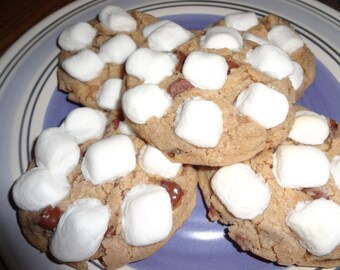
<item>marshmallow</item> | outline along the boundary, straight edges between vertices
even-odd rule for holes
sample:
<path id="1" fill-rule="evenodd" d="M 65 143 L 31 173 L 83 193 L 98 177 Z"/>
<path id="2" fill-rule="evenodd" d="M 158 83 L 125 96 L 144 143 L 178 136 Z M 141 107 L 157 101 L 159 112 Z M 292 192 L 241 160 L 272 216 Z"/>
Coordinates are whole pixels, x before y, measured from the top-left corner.
<path id="1" fill-rule="evenodd" d="M 135 19 L 124 10 L 121 8 L 117 6 L 109 5 L 102 9 L 98 17 L 100 22 L 106 27 L 112 31 L 121 32 L 131 32 L 136 30 L 137 28 L 137 23 Z"/>
<path id="2" fill-rule="evenodd" d="M 134 170 L 136 163 L 135 151 L 134 146 L 130 138 L 126 135 L 118 134 L 99 141 L 89 146 L 86 152 L 81 165 L 81 170 L 85 179 L 95 185 L 101 184 L 108 181 L 112 181 L 127 175 Z"/>
<path id="3" fill-rule="evenodd" d="M 45 168 L 36 167 L 32 169 L 27 171 L 21 176 L 17 179 L 13 187 L 13 191 L 12 192 L 14 201 L 18 207 L 24 210 L 31 211 L 38 211 L 50 205 L 54 206 L 58 203 L 68 195 L 70 191 L 70 186 L 66 177 L 66 176 L 59 174 L 52 174 L 49 170 Z"/>
<path id="4" fill-rule="evenodd" d="M 60 127 L 65 130 L 76 139 L 77 143 L 80 144 L 90 139 L 99 139 L 103 136 L 106 126 L 107 119 L 105 114 L 101 111 L 90 108 L 85 107 L 81 107 L 71 111 L 63 122 Z"/>
<path id="5" fill-rule="evenodd" d="M 64 262 L 75 262 L 89 259 L 93 255 L 94 255 L 100 246 L 108 227 L 110 216 L 110 210 L 107 205 L 103 205 L 98 199 L 92 198 L 86 198 L 82 199 L 79 199 L 69 206 L 67 210 L 63 214 L 60 219 L 56 230 L 52 236 L 50 243 L 50 252 L 55 258 Z"/>
<path id="6" fill-rule="evenodd" d="M 215 147 L 218 143 L 223 132 L 223 123 L 222 112 L 218 105 L 212 101 L 199 98 L 196 98 L 185 101 L 183 104 L 181 104 L 177 111 L 177 115 L 175 121 L 175 131 L 176 135 L 189 143 L 199 147 Z"/>
<path id="7" fill-rule="evenodd" d="M 246 31 L 250 29 L 252 27 L 257 25 L 258 23 L 258 19 L 255 13 L 251 12 L 235 12 L 237 13 L 227 14 L 224 19 L 226 27 L 227 26 L 233 28 L 239 31 Z"/>
<path id="8" fill-rule="evenodd" d="M 124 121 L 120 121 L 119 124 L 118 129 L 119 127 L 119 131 L 122 135 L 123 134 L 131 136 L 136 136 L 136 134 L 132 128 Z"/>
<path id="9" fill-rule="evenodd" d="M 154 31 L 165 24 L 171 21 L 167 20 L 160 20 L 160 21 L 146 25 L 143 30 L 143 36 L 145 39 Z"/>
<path id="10" fill-rule="evenodd" d="M 139 124 L 145 124 L 151 117 L 155 117 L 160 118 L 165 114 L 167 110 L 170 106 L 172 102 L 171 96 L 164 90 L 154 84 L 142 84 L 130 89 L 123 94 L 122 101 L 122 107 L 126 116 L 133 122 Z"/>
<path id="11" fill-rule="evenodd" d="M 325 154 L 319 149 L 313 146 L 295 145 L 280 145 L 273 155 L 273 173 L 278 184 L 283 187 L 296 188 L 301 188 L 318 187 L 326 184 L 329 178 L 329 172 L 330 164 Z"/>
<path id="12" fill-rule="evenodd" d="M 268 129 L 272 128 L 280 124 L 285 121 L 287 115 L 289 110 L 289 104 L 287 98 L 281 93 L 272 88 L 265 85 L 261 83 L 252 83 L 247 89 L 243 90 L 237 98 L 236 102 L 236 106 L 239 111 L 243 114 L 248 116 L 265 128 Z"/>
<path id="13" fill-rule="evenodd" d="M 224 84 L 227 78 L 228 65 L 224 57 L 216 54 L 197 51 L 189 53 L 184 63 L 182 71 L 185 79 L 198 88 L 212 90 L 217 90 L 221 88 Z"/>
<path id="14" fill-rule="evenodd" d="M 174 163 L 169 160 L 160 150 L 150 145 L 145 145 L 140 151 L 139 162 L 143 170 L 147 172 L 147 173 L 159 175 L 165 178 L 169 179 L 174 178 L 182 167 L 182 163 Z"/>
<path id="15" fill-rule="evenodd" d="M 333 251 L 340 243 L 340 232 L 339 228 L 340 220 L 340 206 L 332 201 L 321 198 L 310 202 L 299 202 L 294 210 L 287 216 L 286 221 L 287 225 L 296 233 L 302 244 L 309 252 L 317 256 L 321 256 L 326 255 Z"/>
<path id="16" fill-rule="evenodd" d="M 232 28 L 231 28 L 220 26 L 209 28 L 205 36 L 202 37 L 201 42 L 201 46 L 205 48 L 214 49 L 221 49 L 226 48 L 231 50 L 232 51 L 239 51 L 243 46 L 243 41 L 242 37 L 238 31 Z"/>
<path id="17" fill-rule="evenodd" d="M 260 45 L 266 44 L 270 44 L 271 43 L 267 40 L 259 37 L 251 33 L 247 32 L 243 34 L 243 38 L 244 40 L 248 40 L 256 43 Z"/>
<path id="18" fill-rule="evenodd" d="M 59 128 L 48 128 L 41 133 L 38 138 L 35 147 L 35 159 L 38 166 L 47 168 L 53 173 L 58 174 L 62 174 L 66 175 L 70 173 L 77 165 L 79 160 L 80 155 L 80 151 L 79 147 L 75 138 L 69 134 L 66 130 Z"/>
<path id="19" fill-rule="evenodd" d="M 301 37 L 293 30 L 287 26 L 285 25 L 275 25 L 268 33 L 268 40 L 272 42 L 275 45 L 279 47 L 283 50 L 289 54 L 293 53 L 294 52 L 305 45 Z"/>
<path id="20" fill-rule="evenodd" d="M 76 54 L 67 58 L 62 62 L 62 66 L 65 71 L 71 76 L 80 81 L 85 82 L 92 80 L 99 76 L 104 67 L 105 64 L 97 54 L 91 50 L 85 49 Z"/>
<path id="21" fill-rule="evenodd" d="M 176 67 L 178 60 L 176 56 L 172 54 L 163 52 L 159 52 L 146 48 L 139 48 L 127 59 L 126 66 L 126 70 L 127 74 L 132 75 L 144 81 L 144 83 L 152 83 L 157 84 L 162 81 L 166 77 L 172 75 Z"/>
<path id="22" fill-rule="evenodd" d="M 294 61 L 293 60 L 294 69 L 293 73 L 289 75 L 289 78 L 291 82 L 294 89 L 294 90 L 298 90 L 302 84 L 303 82 L 304 76 L 304 72 L 300 64 Z"/>
<path id="23" fill-rule="evenodd" d="M 329 135 L 329 127 L 327 119 L 323 116 L 311 111 L 301 110 L 303 111 L 297 111 L 295 115 L 295 120 L 291 130 L 288 137 L 296 142 L 304 144 L 315 145 L 323 144 Z"/>
<path id="24" fill-rule="evenodd" d="M 121 98 L 123 82 L 122 79 L 114 78 L 106 80 L 100 88 L 97 97 L 96 101 L 98 106 L 99 107 L 105 110 L 111 111 L 113 110 L 117 110 L 121 105 Z"/>
<path id="25" fill-rule="evenodd" d="M 143 246 L 153 244 L 163 240 L 170 234 L 173 225 L 172 216 L 172 209 L 170 197 L 167 191 L 161 186 L 142 184 L 144 185 L 138 185 L 134 187 L 127 193 L 121 206 L 122 218 L 122 233 L 123 237 L 128 244 L 135 246 Z"/>
<path id="26" fill-rule="evenodd" d="M 96 29 L 92 27 L 89 23 L 83 22 L 79 22 L 65 29 L 64 30 L 60 35 L 58 39 L 58 43 L 61 48 L 65 50 L 70 51 L 81 50 L 86 48 L 92 44 L 92 42 L 96 35 Z"/>
<path id="27" fill-rule="evenodd" d="M 168 22 L 163 24 L 150 33 L 148 37 L 148 43 L 149 47 L 153 50 L 160 51 L 171 51 L 177 47 L 184 43 L 193 37 L 193 34 L 179 25 L 173 22 Z"/>
<path id="28" fill-rule="evenodd" d="M 273 78 L 280 80 L 288 76 L 293 73 L 294 69 L 294 65 L 292 61 L 288 55 L 281 49 L 274 45 L 269 44 L 265 44 L 257 47 L 253 50 L 248 51 L 246 55 L 246 62 L 250 64 L 254 69 L 259 71 Z"/>
<path id="29" fill-rule="evenodd" d="M 216 194 L 223 204 L 235 217 L 243 219 L 252 219 L 263 213 L 269 204 L 271 193 L 267 185 L 263 180 L 262 176 L 255 173 L 250 166 L 240 163 L 238 163 L 233 165 L 220 168 L 213 177 L 211 181 L 211 185 L 214 192 Z"/>
<path id="30" fill-rule="evenodd" d="M 334 181 L 338 189 L 340 189 L 340 155 L 338 155 L 334 157 L 330 165 L 330 171 Z"/>
<path id="31" fill-rule="evenodd" d="M 137 45 L 136 44 L 132 38 L 125 34 L 118 34 L 110 39 L 100 46 L 100 49 L 98 54 L 101 59 L 106 63 L 110 63 L 123 64 L 130 55 L 137 49 Z"/>

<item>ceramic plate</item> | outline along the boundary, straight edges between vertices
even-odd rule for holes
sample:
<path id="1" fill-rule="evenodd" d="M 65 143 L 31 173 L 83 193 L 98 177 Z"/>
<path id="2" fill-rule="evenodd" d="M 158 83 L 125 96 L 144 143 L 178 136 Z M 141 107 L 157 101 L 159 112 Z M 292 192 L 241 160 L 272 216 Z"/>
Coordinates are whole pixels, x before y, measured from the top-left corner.
<path id="1" fill-rule="evenodd" d="M 259 16 L 275 13 L 292 22 L 316 56 L 316 78 L 304 96 L 300 103 L 317 112 L 340 121 L 340 88 L 338 79 L 340 75 L 339 13 L 315 1 L 280 0 L 203 1 L 198 2 L 178 1 L 157 1 L 103 0 L 91 1 L 87 0 L 75 2 L 58 11 L 34 27 L 13 45 L 2 57 L 0 61 L 0 184 L 0 248 L 3 264 L 9 269 L 20 270 L 45 269 L 43 270 L 69 269 L 69 267 L 50 262 L 45 255 L 40 253 L 26 242 L 20 231 L 10 194 L 11 187 L 15 179 L 25 171 L 28 162 L 31 158 L 31 150 L 35 139 L 42 129 L 53 126 L 58 126 L 67 113 L 77 106 L 66 101 L 66 95 L 58 90 L 56 76 L 58 48 L 56 44 L 57 37 L 64 28 L 77 22 L 91 20 L 105 5 L 114 4 L 127 10 L 134 9 L 150 13 L 155 16 L 171 19 L 189 29 L 201 29 L 228 13 L 239 11 L 253 11 Z M 237 249 L 225 236 L 226 227 L 219 224 L 209 222 L 206 217 L 206 212 L 199 193 L 197 206 L 189 220 L 176 234 L 165 247 L 148 259 L 131 264 L 123 269 L 153 270 L 214 269 L 249 269 L 272 270 L 285 268 L 259 259 Z M 104 269 L 96 262 L 90 262 L 89 269 Z"/>

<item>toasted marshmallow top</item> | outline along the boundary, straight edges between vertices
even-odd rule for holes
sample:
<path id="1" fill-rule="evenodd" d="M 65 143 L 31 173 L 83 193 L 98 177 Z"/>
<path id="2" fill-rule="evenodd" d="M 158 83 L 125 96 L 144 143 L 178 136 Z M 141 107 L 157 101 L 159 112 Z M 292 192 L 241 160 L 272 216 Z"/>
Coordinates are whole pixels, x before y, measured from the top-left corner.
<path id="1" fill-rule="evenodd" d="M 305 246 L 308 251 L 317 256 L 321 256 L 329 254 L 333 250 L 340 244 L 340 232 L 339 228 L 340 220 L 340 206 L 332 201 L 322 198 L 309 202 L 299 202 L 296 207 L 288 216 L 286 220 L 287 225 L 297 234 L 303 246 Z"/>
<path id="2" fill-rule="evenodd" d="M 71 76 L 80 81 L 85 82 L 92 80 L 99 76 L 99 75 L 103 69 L 105 64 L 97 54 L 91 50 L 85 49 L 76 54 L 71 56 L 67 58 L 62 62 L 62 66 L 65 71 Z"/>
<path id="3" fill-rule="evenodd" d="M 75 262 L 88 259 L 95 254 L 99 247 L 106 231 L 107 230 L 110 217 L 110 210 L 108 206 L 101 203 L 98 199 L 92 198 L 85 198 L 77 200 L 72 204 L 68 208 L 63 214 L 60 219 L 56 230 L 52 236 L 50 243 L 50 253 L 56 258 L 64 262 Z"/>
<path id="4" fill-rule="evenodd" d="M 214 26 L 216 27 L 209 28 L 205 36 L 202 37 L 201 42 L 201 46 L 205 48 L 216 49 L 228 48 L 232 51 L 239 51 L 243 46 L 243 40 L 241 34 L 236 30 L 232 28 L 221 26 Z"/>
<path id="5" fill-rule="evenodd" d="M 280 80 L 288 76 L 294 72 L 294 66 L 292 61 L 288 55 L 282 50 L 278 47 L 274 45 L 268 44 L 264 44 L 257 47 L 253 50 L 248 51 L 246 55 L 246 62 L 250 64 L 254 69 L 259 71 L 273 78 Z"/>
<path id="6" fill-rule="evenodd" d="M 140 152 L 139 158 L 139 162 L 143 170 L 151 174 L 156 174 L 169 179 L 174 178 L 182 167 L 182 163 L 174 163 L 169 160 L 160 150 L 150 145 L 145 145 Z"/>
<path id="7" fill-rule="evenodd" d="M 165 114 L 172 102 L 172 98 L 166 91 L 162 89 L 158 86 L 154 84 L 142 84 L 130 89 L 123 94 L 122 101 L 122 107 L 126 116 L 133 122 L 139 124 L 145 124 L 151 117 L 155 117 L 160 118 Z"/>
<path id="8" fill-rule="evenodd" d="M 246 31 L 250 29 L 252 27 L 257 25 L 258 23 L 258 19 L 255 13 L 251 12 L 235 12 L 237 13 L 227 14 L 224 19 L 226 27 L 227 26 L 233 28 L 239 31 Z"/>
<path id="9" fill-rule="evenodd" d="M 184 78 L 196 87 L 201 89 L 216 90 L 220 89 L 224 84 L 227 78 L 228 65 L 225 59 L 221 56 L 216 54 L 197 51 L 193 51 L 186 58 L 182 70 Z"/>
<path id="10" fill-rule="evenodd" d="M 67 175 L 75 168 L 78 163 L 80 155 L 80 150 L 78 145 L 76 139 L 67 132 L 67 131 L 60 128 L 49 128 L 41 132 L 38 138 L 35 147 L 35 158 L 37 166 L 43 167 L 49 169 L 52 173 L 59 174 Z"/>
<path id="11" fill-rule="evenodd" d="M 149 47 L 153 50 L 160 51 L 171 51 L 177 47 L 184 43 L 193 37 L 192 33 L 181 26 L 173 22 L 168 22 L 160 25 L 153 31 L 149 34 L 147 39 Z"/>
<path id="12" fill-rule="evenodd" d="M 92 44 L 92 42 L 96 35 L 96 29 L 92 27 L 89 23 L 83 22 L 79 22 L 63 30 L 58 39 L 58 43 L 61 48 L 65 50 L 70 51 L 81 50 L 86 48 Z"/>
<path id="13" fill-rule="evenodd" d="M 294 90 L 298 90 L 302 84 L 303 82 L 304 76 L 304 72 L 300 64 L 294 61 L 293 60 L 294 69 L 293 73 L 289 75 L 289 78 L 291 82 L 294 89 Z"/>
<path id="14" fill-rule="evenodd" d="M 268 40 L 272 42 L 275 45 L 279 47 L 290 55 L 292 53 L 305 45 L 301 37 L 293 30 L 287 26 L 285 25 L 275 25 L 268 33 Z"/>
<path id="15" fill-rule="evenodd" d="M 273 155 L 273 173 L 278 184 L 283 187 L 298 188 L 318 187 L 327 183 L 330 174 L 329 172 L 330 164 L 325 154 L 319 149 L 313 146 L 297 145 L 280 145 Z"/>
<path id="16" fill-rule="evenodd" d="M 96 142 L 88 147 L 81 165 L 81 170 L 85 179 L 95 185 L 104 183 L 104 182 L 116 180 L 117 178 L 125 176 L 134 170 L 136 163 L 135 150 L 131 139 L 126 135 L 118 134 Z"/>
<path id="17" fill-rule="evenodd" d="M 340 155 L 336 155 L 332 160 L 330 167 L 330 171 L 334 181 L 335 181 L 337 188 L 340 189 Z"/>
<path id="18" fill-rule="evenodd" d="M 246 31 L 243 35 L 243 39 L 246 40 L 248 40 L 256 43 L 260 45 L 266 44 L 270 44 L 271 43 L 267 40 L 259 37 L 251 33 L 247 32 Z"/>
<path id="19" fill-rule="evenodd" d="M 120 132 L 120 133 L 125 134 L 131 136 L 136 136 L 136 134 L 132 128 L 124 121 L 120 121 L 119 124 L 118 128 Z"/>
<path id="20" fill-rule="evenodd" d="M 199 147 L 215 147 L 218 143 L 222 134 L 223 130 L 223 123 L 222 112 L 218 105 L 212 101 L 201 98 L 194 98 L 186 101 L 178 108 L 176 117 L 174 125 L 175 125 L 175 131 L 176 135 L 189 143 Z"/>
<path id="21" fill-rule="evenodd" d="M 262 176 L 255 173 L 251 168 L 251 167 L 242 163 L 238 163 L 233 165 L 220 168 L 213 177 L 211 181 L 211 186 L 215 194 L 216 194 L 223 204 L 235 217 L 243 219 L 252 219 L 263 213 L 268 206 L 270 200 L 271 194 L 270 190 L 263 180 Z"/>
<path id="22" fill-rule="evenodd" d="M 152 244 L 164 240 L 170 233 L 173 225 L 172 216 L 172 209 L 170 197 L 167 191 L 163 187 L 149 184 L 144 184 L 142 185 L 138 185 L 134 187 L 127 193 L 121 206 L 122 218 L 122 233 L 123 237 L 128 244 L 135 246 L 143 246 Z"/>
<path id="23" fill-rule="evenodd" d="M 15 202 L 18 207 L 24 210 L 31 211 L 38 211 L 50 205 L 54 206 L 68 195 L 70 191 L 70 186 L 66 177 L 66 176 L 59 174 L 52 174 L 48 169 L 44 168 L 37 167 L 27 171 L 17 179 L 14 185 L 12 190 L 13 198 Z"/>
<path id="24" fill-rule="evenodd" d="M 98 106 L 103 109 L 106 110 L 110 111 L 118 109 L 121 105 L 121 101 L 122 87 L 123 83 L 122 79 L 114 78 L 106 80 L 100 88 L 97 97 L 96 101 Z"/>
<path id="25" fill-rule="evenodd" d="M 153 83 L 157 84 L 162 81 L 166 77 L 172 75 L 176 67 L 178 61 L 176 56 L 170 53 L 160 52 L 154 51 L 148 48 L 139 48 L 127 59 L 126 66 L 126 72 L 130 75 L 132 75 L 142 80 L 146 83 Z"/>
<path id="26" fill-rule="evenodd" d="M 171 21 L 167 20 L 159 20 L 161 21 L 157 21 L 157 22 L 146 25 L 143 29 L 143 37 L 146 38 L 154 31 L 165 24 L 169 23 Z"/>
<path id="27" fill-rule="evenodd" d="M 272 128 L 284 122 L 287 116 L 289 109 L 289 104 L 287 98 L 281 93 L 276 90 L 261 83 L 253 83 L 246 89 L 241 92 L 236 101 L 236 106 L 239 111 L 243 114 L 248 116 L 257 122 L 265 128 L 268 129 Z"/>
<path id="28" fill-rule="evenodd" d="M 327 138 L 329 134 L 329 127 L 327 119 L 323 116 L 311 111 L 301 110 L 303 111 L 297 111 L 295 115 L 295 120 L 291 130 L 288 137 L 295 141 L 299 143 L 313 145 L 318 145 L 323 143 Z"/>
<path id="29" fill-rule="evenodd" d="M 135 19 L 124 10 L 118 6 L 110 5 L 102 9 L 98 17 L 100 22 L 106 27 L 112 31 L 121 32 L 131 32 L 137 29 L 137 23 Z"/>
<path id="30" fill-rule="evenodd" d="M 80 144 L 90 139 L 100 139 L 103 135 L 106 127 L 107 119 L 104 113 L 98 110 L 90 108 L 85 107 L 81 107 L 73 110 L 68 114 L 66 118 L 61 125 L 60 128 L 65 129 L 69 134 L 75 138 L 78 144 Z"/>

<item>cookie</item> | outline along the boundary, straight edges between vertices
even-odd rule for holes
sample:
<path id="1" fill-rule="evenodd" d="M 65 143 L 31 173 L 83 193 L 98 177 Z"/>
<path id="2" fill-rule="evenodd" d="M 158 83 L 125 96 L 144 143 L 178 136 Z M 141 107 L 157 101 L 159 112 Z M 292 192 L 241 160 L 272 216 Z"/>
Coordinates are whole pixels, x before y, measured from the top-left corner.
<path id="1" fill-rule="evenodd" d="M 227 234 L 244 250 L 266 259 L 282 265 L 292 265 L 316 267 L 334 267 L 340 264 L 340 232 L 338 227 L 340 216 L 340 184 L 339 179 L 340 131 L 336 122 L 303 108 L 297 108 L 296 120 L 288 139 L 281 143 L 277 148 L 265 150 L 247 161 L 219 168 L 201 167 L 199 171 L 199 183 L 208 211 L 209 218 L 213 221 L 217 221 L 228 225 Z"/>
<path id="2" fill-rule="evenodd" d="M 69 114 L 59 128 L 50 128 L 43 131 L 38 138 L 35 148 L 35 158 L 26 172 L 15 182 L 12 192 L 14 201 L 18 207 L 18 218 L 23 234 L 31 244 L 57 262 L 67 264 L 77 269 L 87 269 L 88 259 L 98 260 L 108 269 L 115 269 L 128 263 L 146 258 L 162 247 L 189 217 L 196 203 L 197 172 L 192 166 L 171 162 L 156 148 L 146 143 L 132 134 L 114 114 L 107 115 L 98 110 L 83 107 L 74 110 Z"/>

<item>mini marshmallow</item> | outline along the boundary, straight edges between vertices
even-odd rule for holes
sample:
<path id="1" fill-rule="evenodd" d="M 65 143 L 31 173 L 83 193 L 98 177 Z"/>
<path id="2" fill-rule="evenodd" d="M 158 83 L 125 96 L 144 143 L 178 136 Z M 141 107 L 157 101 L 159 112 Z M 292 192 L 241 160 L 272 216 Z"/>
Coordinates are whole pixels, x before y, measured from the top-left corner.
<path id="1" fill-rule="evenodd" d="M 91 50 L 85 49 L 76 54 L 67 58 L 62 62 L 62 66 L 65 71 L 71 76 L 80 81 L 85 82 L 92 80 L 99 76 L 104 67 L 105 64 L 97 54 Z"/>
<path id="2" fill-rule="evenodd" d="M 295 120 L 291 130 L 288 137 L 296 142 L 304 144 L 315 145 L 323 144 L 329 135 L 329 127 L 327 119 L 323 116 L 311 111 L 302 110 L 296 112 L 295 116 Z"/>
<path id="3" fill-rule="evenodd" d="M 271 193 L 267 185 L 263 180 L 262 176 L 255 173 L 250 166 L 240 163 L 238 163 L 233 165 L 220 168 L 213 177 L 211 181 L 211 185 L 214 192 L 216 194 L 223 204 L 235 217 L 243 219 L 252 219 L 263 213 L 269 204 Z"/>
<path id="4" fill-rule="evenodd" d="M 273 155 L 273 173 L 278 184 L 283 187 L 296 188 L 301 188 L 318 187 L 326 184 L 329 178 L 330 174 L 329 172 L 330 166 L 329 162 L 325 154 L 319 149 L 313 146 L 297 145 L 280 145 Z"/>
<path id="5" fill-rule="evenodd" d="M 338 189 L 340 189 L 340 155 L 338 155 L 333 157 L 330 167 L 330 171 L 334 181 Z"/>
<path id="6" fill-rule="evenodd" d="M 259 37 L 251 33 L 247 32 L 243 34 L 243 38 L 244 40 L 248 40 L 256 43 L 260 45 L 266 44 L 270 44 L 271 43 L 267 40 Z"/>
<path id="7" fill-rule="evenodd" d="M 284 122 L 287 116 L 289 109 L 289 104 L 287 98 L 281 93 L 276 90 L 261 83 L 252 83 L 247 89 L 243 90 L 237 98 L 236 103 L 236 108 L 243 114 L 248 116 L 265 128 L 268 129 L 272 128 Z"/>
<path id="8" fill-rule="evenodd" d="M 98 199 L 92 198 L 85 198 L 83 199 L 79 199 L 72 203 L 63 214 L 60 219 L 56 230 L 52 236 L 50 243 L 50 252 L 55 258 L 64 262 L 75 262 L 89 259 L 93 255 L 94 255 L 100 246 L 108 227 L 110 216 L 110 210 L 108 206 L 101 203 Z"/>
<path id="9" fill-rule="evenodd" d="M 175 131 L 176 135 L 189 143 L 199 147 L 215 147 L 219 142 L 221 136 L 223 132 L 223 123 L 222 112 L 218 105 L 212 101 L 199 98 L 196 98 L 185 101 L 177 110 L 177 115 L 175 121 Z"/>
<path id="10" fill-rule="evenodd" d="M 197 51 L 189 53 L 184 63 L 182 71 L 185 79 L 198 88 L 212 90 L 217 90 L 221 88 L 224 84 L 227 78 L 228 65 L 224 57 L 216 54 Z"/>
<path id="11" fill-rule="evenodd" d="M 169 160 L 160 150 L 150 145 L 145 145 L 140 151 L 139 162 L 143 170 L 151 174 L 156 174 L 169 179 L 174 178 L 182 167 L 182 163 L 174 163 Z"/>
<path id="12" fill-rule="evenodd" d="M 142 84 L 130 89 L 123 94 L 122 101 L 122 107 L 126 116 L 133 122 L 139 124 L 145 124 L 151 117 L 155 117 L 160 118 L 165 114 L 167 110 L 170 106 L 172 102 L 172 98 L 165 90 L 161 89 L 158 85 L 152 84 Z"/>
<path id="13" fill-rule="evenodd" d="M 149 47 L 153 50 L 158 51 L 171 51 L 182 44 L 189 40 L 193 37 L 192 33 L 179 25 L 173 22 L 168 22 L 163 24 L 154 30 L 147 38 Z"/>
<path id="14" fill-rule="evenodd" d="M 98 17 L 100 22 L 106 27 L 112 31 L 119 32 L 131 32 L 136 30 L 137 28 L 137 23 L 135 19 L 123 9 L 117 6 L 110 5 L 102 9 Z"/>
<path id="15" fill-rule="evenodd" d="M 89 23 L 83 22 L 79 22 L 65 29 L 64 30 L 60 35 L 58 39 L 58 43 L 60 47 L 64 50 L 70 51 L 81 50 L 86 48 L 92 44 L 92 42 L 96 35 L 96 29 L 92 27 Z"/>
<path id="16" fill-rule="evenodd" d="M 237 13 L 227 14 L 224 19 L 226 27 L 227 26 L 233 28 L 239 31 L 246 31 L 250 29 L 252 27 L 257 25 L 258 23 L 258 19 L 255 13 L 251 12 L 235 12 Z"/>
<path id="17" fill-rule="evenodd" d="M 58 203 L 68 195 L 70 191 L 70 186 L 66 177 L 66 176 L 58 174 L 52 174 L 49 170 L 45 168 L 36 167 L 32 169 L 27 171 L 21 176 L 17 179 L 13 187 L 13 191 L 12 192 L 14 201 L 18 207 L 24 210 L 31 211 L 38 211 L 50 205 L 54 206 Z"/>
<path id="18" fill-rule="evenodd" d="M 167 20 L 160 20 L 160 21 L 146 25 L 143 30 L 143 36 L 145 39 L 154 31 L 165 24 L 171 21 Z"/>
<path id="19" fill-rule="evenodd" d="M 288 55 L 284 51 L 278 47 L 274 45 L 269 44 L 265 44 L 257 47 L 253 50 L 248 51 L 246 55 L 246 62 L 250 64 L 254 69 L 259 71 L 273 78 L 280 80 L 288 76 L 294 72 L 294 65 L 292 61 Z"/>
<path id="20" fill-rule="evenodd" d="M 340 232 L 339 228 L 340 220 L 340 206 L 332 201 L 321 198 L 310 202 L 299 202 L 294 210 L 287 216 L 286 221 L 287 225 L 296 233 L 302 244 L 309 252 L 317 256 L 321 256 L 326 255 L 333 251 L 340 243 Z"/>
<path id="21" fill-rule="evenodd" d="M 101 111 L 90 108 L 85 107 L 81 107 L 71 111 L 63 122 L 60 127 L 65 130 L 76 139 L 77 143 L 80 144 L 90 139 L 99 139 L 103 136 L 105 129 L 107 121 L 106 115 Z"/>
<path id="22" fill-rule="evenodd" d="M 121 134 L 123 134 L 131 136 L 136 136 L 136 134 L 132 128 L 124 121 L 120 121 L 119 124 L 118 128 Z"/>
<path id="23" fill-rule="evenodd" d="M 115 78 L 106 80 L 100 88 L 97 97 L 96 101 L 98 106 L 103 109 L 106 110 L 111 111 L 120 108 L 121 104 L 121 98 L 123 82 L 122 79 Z"/>
<path id="24" fill-rule="evenodd" d="M 287 26 L 285 25 L 275 25 L 268 33 L 268 40 L 272 42 L 275 45 L 279 47 L 283 50 L 289 54 L 290 54 L 303 47 L 304 43 L 301 37 L 293 30 Z"/>
<path id="25" fill-rule="evenodd" d="M 137 45 L 136 44 L 132 38 L 125 34 L 118 34 L 110 39 L 100 46 L 100 49 L 98 54 L 101 59 L 106 63 L 110 63 L 123 64 L 130 55 L 137 49 Z"/>
<path id="26" fill-rule="evenodd" d="M 201 46 L 205 48 L 214 49 L 221 49 L 226 48 L 231 50 L 232 51 L 239 51 L 243 46 L 243 41 L 242 37 L 238 31 L 232 28 L 230 28 L 222 26 L 218 26 L 208 29 L 208 30 L 205 36 L 202 37 L 201 42 Z"/>
<path id="27" fill-rule="evenodd" d="M 302 84 L 303 82 L 304 76 L 304 72 L 300 64 L 294 61 L 293 60 L 294 69 L 293 73 L 289 75 L 289 78 L 291 82 L 294 89 L 294 90 L 298 90 Z"/>
<path id="28" fill-rule="evenodd" d="M 76 138 L 69 134 L 66 130 L 59 128 L 48 128 L 41 133 L 38 138 L 35 147 L 35 159 L 38 166 L 47 168 L 53 173 L 66 175 L 70 173 L 77 165 L 80 157 L 80 150 Z"/>
<path id="29" fill-rule="evenodd" d="M 135 169 L 136 163 L 135 151 L 134 146 L 130 138 L 126 135 L 122 134 L 118 134 L 98 141 L 88 147 L 81 165 L 81 170 L 85 179 L 95 185 L 101 184 L 108 181 L 113 181 L 120 177 L 126 176 Z"/>
<path id="30" fill-rule="evenodd" d="M 176 56 L 170 53 L 160 52 L 154 51 L 148 48 L 139 48 L 127 59 L 126 66 L 126 72 L 130 75 L 132 75 L 144 81 L 144 83 L 152 83 L 157 84 L 162 81 L 166 77 L 172 75 L 176 67 L 178 60 Z"/>
<path id="31" fill-rule="evenodd" d="M 153 244 L 163 240 L 170 234 L 173 225 L 172 216 L 172 209 L 170 197 L 167 191 L 163 187 L 155 185 L 144 184 L 142 185 L 138 185 L 134 187 L 127 193 L 121 206 L 122 218 L 122 233 L 123 237 L 128 244 L 135 246 L 143 246 Z"/>

